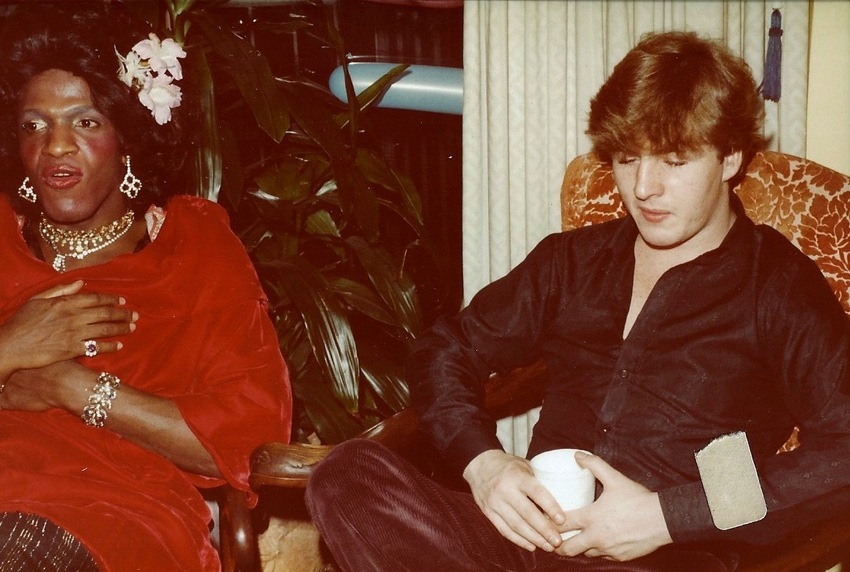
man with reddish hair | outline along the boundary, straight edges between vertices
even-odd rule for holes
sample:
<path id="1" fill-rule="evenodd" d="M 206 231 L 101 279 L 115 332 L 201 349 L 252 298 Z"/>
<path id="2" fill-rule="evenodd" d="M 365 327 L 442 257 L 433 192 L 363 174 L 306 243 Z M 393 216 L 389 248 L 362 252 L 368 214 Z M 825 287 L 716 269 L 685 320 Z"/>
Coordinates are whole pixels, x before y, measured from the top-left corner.
<path id="1" fill-rule="evenodd" d="M 625 56 L 591 102 L 588 133 L 598 155 L 609 162 L 628 217 L 547 237 L 510 274 L 482 289 L 459 315 L 441 320 L 418 340 L 408 367 L 413 402 L 422 428 L 450 468 L 463 475 L 470 491 L 452 491 L 432 481 L 393 453 L 367 440 L 340 444 L 311 478 L 307 503 L 319 529 L 343 571 L 662 570 L 671 572 L 735 570 L 748 546 L 770 545 L 794 530 L 838 510 L 835 494 L 850 490 L 850 323 L 817 266 L 774 230 L 751 222 L 731 189 L 753 153 L 762 146 L 762 106 L 749 67 L 720 44 L 689 33 L 673 32 L 647 36 Z M 598 479 L 597 500 L 582 509 L 564 511 L 534 475 L 527 460 L 505 452 L 496 437 L 494 421 L 483 411 L 483 385 L 489 376 L 543 359 L 549 376 L 543 408 L 530 445 L 529 456 L 561 447 L 592 451 L 576 458 Z M 705 471 L 694 456 L 743 435 L 751 472 L 731 452 L 720 455 L 740 472 Z M 796 425 L 801 428 L 806 444 L 791 453 L 775 455 Z M 760 499 L 765 511 L 738 509 L 753 502 Z M 746 487 L 763 498 L 735 496 Z"/>

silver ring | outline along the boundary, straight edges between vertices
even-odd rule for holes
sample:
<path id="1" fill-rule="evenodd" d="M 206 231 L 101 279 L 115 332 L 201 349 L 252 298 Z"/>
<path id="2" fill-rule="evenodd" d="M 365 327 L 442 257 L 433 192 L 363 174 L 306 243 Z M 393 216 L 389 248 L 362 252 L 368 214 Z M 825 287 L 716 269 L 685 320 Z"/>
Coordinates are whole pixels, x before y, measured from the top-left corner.
<path id="1" fill-rule="evenodd" d="M 84 346 L 84 353 L 86 357 L 95 357 L 98 353 L 98 346 L 97 341 L 93 340 L 86 340 L 83 342 Z"/>

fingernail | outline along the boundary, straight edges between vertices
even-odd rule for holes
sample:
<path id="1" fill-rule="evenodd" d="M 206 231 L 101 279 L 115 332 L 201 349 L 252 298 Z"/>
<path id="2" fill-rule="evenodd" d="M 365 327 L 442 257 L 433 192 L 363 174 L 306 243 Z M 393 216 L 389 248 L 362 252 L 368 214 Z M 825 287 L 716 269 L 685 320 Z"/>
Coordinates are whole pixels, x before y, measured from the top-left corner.
<path id="1" fill-rule="evenodd" d="M 121 342 L 117 342 L 117 350 L 121 350 L 123 348 L 123 344 Z"/>
<path id="2" fill-rule="evenodd" d="M 129 330 L 132 332 L 136 330 L 136 324 L 132 322 L 129 325 Z"/>
<path id="3" fill-rule="evenodd" d="M 132 314 L 132 322 L 136 322 L 139 318 L 139 313 L 134 311 Z"/>
<path id="4" fill-rule="evenodd" d="M 575 458 L 580 459 L 587 458 L 591 456 L 591 455 L 582 451 L 576 451 L 574 454 Z"/>
<path id="5" fill-rule="evenodd" d="M 546 543 L 543 548 L 545 551 L 550 552 L 554 552 L 555 549 L 553 545 L 549 543 Z"/>
<path id="6" fill-rule="evenodd" d="M 564 524 L 566 520 L 565 516 L 563 513 L 559 513 L 555 515 L 554 520 L 557 524 Z"/>
<path id="7" fill-rule="evenodd" d="M 118 301 L 119 305 L 125 305 L 126 303 L 126 299 L 123 297 L 119 297 Z"/>

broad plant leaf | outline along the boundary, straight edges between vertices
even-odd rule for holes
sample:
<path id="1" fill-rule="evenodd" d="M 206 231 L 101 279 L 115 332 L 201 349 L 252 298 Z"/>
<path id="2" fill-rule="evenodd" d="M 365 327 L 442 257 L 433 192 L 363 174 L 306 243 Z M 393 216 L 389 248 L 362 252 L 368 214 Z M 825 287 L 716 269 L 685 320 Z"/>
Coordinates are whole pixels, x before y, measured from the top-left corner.
<path id="1" fill-rule="evenodd" d="M 411 340 L 403 340 L 394 336 L 386 330 L 371 328 L 357 328 L 358 346 L 363 380 L 360 391 L 371 395 L 373 400 L 372 406 L 382 418 L 410 405 L 410 392 L 404 377 L 405 356 L 409 353 Z"/>
<path id="2" fill-rule="evenodd" d="M 376 321 L 395 328 L 399 328 L 399 324 L 394 315 L 383 301 L 373 290 L 361 283 L 345 277 L 332 277 L 328 279 L 330 286 L 339 298 L 354 310 Z"/>
<path id="3" fill-rule="evenodd" d="M 278 78 L 278 83 L 291 107 L 292 116 L 298 127 L 321 147 L 332 162 L 339 158 L 348 156 L 348 149 L 336 124 L 323 106 L 317 105 L 316 92 L 316 87 L 311 83 L 294 78 Z"/>
<path id="4" fill-rule="evenodd" d="M 389 86 L 400 78 L 410 68 L 409 64 L 399 64 L 391 69 L 358 94 L 354 100 L 356 103 L 357 111 L 361 113 L 377 102 Z M 350 110 L 348 113 L 338 114 L 335 119 L 341 128 L 348 126 L 351 121 L 352 112 Z M 347 65 L 343 63 L 343 70 L 348 78 L 348 70 Z M 347 97 L 351 98 L 353 93 L 353 86 L 352 91 Z"/>
<path id="5" fill-rule="evenodd" d="M 199 25 L 214 50 L 223 59 L 223 67 L 234 81 L 243 97 L 251 109 L 260 127 L 276 142 L 281 142 L 289 127 L 289 109 L 266 59 L 251 43 L 238 36 L 230 30 L 225 30 L 209 15 L 203 12 L 198 12 L 191 15 L 191 19 Z"/>
<path id="6" fill-rule="evenodd" d="M 388 254 L 382 249 L 371 246 L 359 237 L 351 237 L 346 240 L 346 244 L 353 250 L 372 283 L 382 298 L 392 310 L 402 328 L 412 336 L 416 335 L 422 330 L 421 315 L 415 293 L 415 286 L 409 279 L 397 266 L 393 264 Z"/>
<path id="7" fill-rule="evenodd" d="M 222 183 L 219 201 L 230 207 L 232 212 L 238 211 L 243 197 L 244 174 L 235 137 L 228 124 L 220 124 L 219 129 L 222 164 Z"/>
<path id="8" fill-rule="evenodd" d="M 361 111 L 366 109 L 382 96 L 388 87 L 403 75 L 410 68 L 409 64 L 399 64 L 391 69 L 362 91 L 357 97 L 358 106 Z"/>
<path id="9" fill-rule="evenodd" d="M 194 50 L 193 57 L 188 60 L 193 69 L 187 75 L 196 79 L 192 84 L 199 107 L 199 115 L 201 119 L 200 132 L 201 143 L 195 156 L 195 168 L 196 184 L 201 196 L 213 201 L 218 201 L 222 185 L 223 171 L 223 163 L 221 142 L 222 138 L 219 130 L 215 100 L 215 93 L 212 75 L 206 55 L 202 50 Z"/>
<path id="10" fill-rule="evenodd" d="M 418 226 L 414 227 L 419 229 L 418 235 L 427 234 L 424 227 L 424 221 L 422 213 L 423 209 L 421 198 L 413 182 L 409 177 L 395 174 L 402 188 L 401 194 L 403 199 L 402 203 L 406 208 L 406 210 L 414 216 Z"/>
<path id="11" fill-rule="evenodd" d="M 264 282 L 268 281 L 273 282 L 275 287 L 280 287 L 277 283 L 281 260 L 287 260 L 298 256 L 299 237 L 288 233 L 272 233 L 267 231 L 252 252 L 252 256 L 258 269 L 263 272 Z M 282 293 L 281 297 L 289 297 Z"/>
<path id="12" fill-rule="evenodd" d="M 313 355 L 303 322 L 296 312 L 290 312 L 279 308 L 273 314 L 273 322 L 278 335 L 279 345 L 281 352 L 286 358 L 286 363 L 290 377 L 290 382 L 293 388 L 293 393 L 298 393 L 303 380 L 309 371 L 318 371 L 318 366 Z"/>
<path id="13" fill-rule="evenodd" d="M 319 163 L 305 161 L 296 157 L 287 157 L 286 160 L 277 162 L 264 169 L 260 174 L 255 177 L 254 181 L 261 190 L 268 194 L 284 200 L 295 201 L 303 200 L 311 196 L 314 189 L 317 176 L 316 172 L 322 170 L 324 166 Z"/>
<path id="14" fill-rule="evenodd" d="M 190 9 L 196 0 L 168 0 L 167 4 L 170 13 L 176 17 L 178 17 Z"/>
<path id="15" fill-rule="evenodd" d="M 362 369 L 363 376 L 373 392 L 394 412 L 400 411 L 410 405 L 410 394 L 403 376 L 388 373 L 384 371 L 373 371 L 368 365 L 364 365 Z"/>
<path id="16" fill-rule="evenodd" d="M 351 127 L 350 132 L 352 142 L 355 139 L 358 128 L 358 116 L 359 112 L 356 100 L 356 96 L 349 70 L 347 63 L 348 57 L 345 47 L 344 41 L 338 29 L 333 25 L 333 21 L 326 8 L 325 19 L 327 31 L 332 45 L 336 53 L 337 60 L 341 62 L 344 75 L 344 83 L 348 112 L 348 121 Z"/>
<path id="17" fill-rule="evenodd" d="M 306 222 L 305 230 L 311 234 L 337 237 L 341 236 L 339 227 L 337 226 L 336 222 L 327 210 L 319 210 L 309 215 Z"/>
<path id="18" fill-rule="evenodd" d="M 293 394 L 301 402 L 314 429 L 324 443 L 337 444 L 360 432 L 363 428 L 352 414 L 345 409 L 337 399 L 321 373 L 314 368 L 308 367 L 299 371 L 299 375 L 293 379 Z"/>
<path id="19" fill-rule="evenodd" d="M 396 193 L 403 191 L 401 183 L 387 164 L 378 156 L 376 152 L 370 149 L 358 148 L 355 155 L 355 166 L 360 169 L 366 179 Z"/>
<path id="20" fill-rule="evenodd" d="M 368 241 L 375 241 L 379 235 L 378 226 L 378 209 L 377 198 L 361 172 L 356 169 L 351 156 L 332 117 L 323 113 L 313 105 L 308 97 L 310 89 L 292 80 L 282 80 L 283 90 L 291 104 L 293 117 L 300 127 L 318 143 L 327 154 L 332 164 L 339 191 L 343 197 L 342 204 L 344 210 L 353 213 L 359 227 Z"/>
<path id="21" fill-rule="evenodd" d="M 355 339 L 343 310 L 339 305 L 327 283 L 320 273 L 307 262 L 297 257 L 277 261 L 279 284 L 286 292 L 301 313 L 314 355 L 322 370 L 332 381 L 334 394 L 339 398 L 346 410 L 352 413 L 357 412 L 357 399 L 360 368 Z"/>
<path id="22" fill-rule="evenodd" d="M 307 368 L 310 360 L 314 360 L 310 344 L 300 317 L 296 317 L 294 312 L 285 312 L 277 313 L 274 324 L 278 335 L 279 346 L 286 359 L 287 366 L 290 371 L 290 375 L 294 377 L 298 372 Z"/>
<path id="23" fill-rule="evenodd" d="M 416 230 L 417 234 L 421 234 L 425 232 L 423 227 L 422 204 L 419 196 L 409 179 L 399 176 L 380 158 L 372 150 L 359 149 L 356 155 L 355 162 L 356 167 L 362 171 L 367 180 L 395 192 L 401 200 L 396 202 L 388 201 L 398 213 L 402 214 L 404 219 L 410 221 L 410 226 Z"/>

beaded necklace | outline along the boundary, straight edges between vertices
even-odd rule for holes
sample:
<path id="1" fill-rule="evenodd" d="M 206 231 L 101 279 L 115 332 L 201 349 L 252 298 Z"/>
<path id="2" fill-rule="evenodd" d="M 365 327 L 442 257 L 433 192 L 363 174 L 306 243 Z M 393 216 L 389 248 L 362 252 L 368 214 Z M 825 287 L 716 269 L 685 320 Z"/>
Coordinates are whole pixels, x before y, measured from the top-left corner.
<path id="1" fill-rule="evenodd" d="M 39 225 L 39 232 L 41 236 L 50 246 L 56 254 L 51 266 L 59 272 L 66 272 L 65 258 L 71 257 L 81 261 L 87 256 L 111 245 L 127 233 L 133 224 L 134 216 L 133 209 L 129 209 L 122 217 L 108 224 L 96 229 L 86 230 L 68 230 L 59 228 L 47 221 L 43 213 Z"/>

